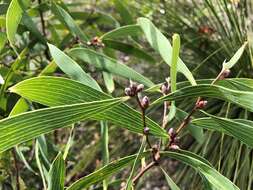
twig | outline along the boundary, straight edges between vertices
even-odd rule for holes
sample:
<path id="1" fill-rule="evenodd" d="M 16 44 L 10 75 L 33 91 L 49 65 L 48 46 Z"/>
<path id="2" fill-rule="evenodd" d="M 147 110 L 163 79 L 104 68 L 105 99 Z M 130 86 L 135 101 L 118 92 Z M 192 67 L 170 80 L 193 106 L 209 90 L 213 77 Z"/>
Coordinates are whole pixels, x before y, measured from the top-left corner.
<path id="1" fill-rule="evenodd" d="M 191 117 L 198 109 L 198 104 L 201 100 L 201 96 L 200 98 L 199 96 L 195 104 L 195 105 L 191 111 L 188 115 L 182 122 L 176 131 L 176 137 L 178 133 L 189 124 Z M 213 85 L 219 80 L 221 80 L 228 76 L 230 71 L 228 70 L 226 70 L 222 69 L 215 79 L 212 81 L 211 85 Z"/>
<path id="2" fill-rule="evenodd" d="M 146 127 L 146 117 L 145 114 L 146 116 L 145 110 L 142 106 L 139 98 L 137 94 L 136 96 L 136 100 L 142 112 L 142 117 L 143 127 L 143 131 Z M 147 142 L 149 147 L 152 148 L 152 146 L 150 142 L 149 138 L 147 134 L 145 134 L 146 136 Z"/>
<path id="3" fill-rule="evenodd" d="M 150 169 L 154 166 L 158 165 L 157 164 L 155 161 L 153 161 L 150 163 L 145 167 L 134 177 L 132 183 L 133 181 L 133 185 L 136 185 L 141 177 Z"/>
<path id="4" fill-rule="evenodd" d="M 15 173 L 16 177 L 16 186 L 17 188 L 15 189 L 20 190 L 19 174 L 19 170 L 16 156 L 15 149 L 12 149 L 12 153 L 14 160 Z"/>
<path id="5" fill-rule="evenodd" d="M 47 36 L 46 31 L 45 22 L 43 14 L 44 13 L 40 10 L 40 6 L 38 10 L 39 10 L 39 13 L 41 22 L 41 26 L 43 35 L 46 39 Z M 46 45 L 45 54 L 46 58 L 49 60 L 50 60 L 50 56 L 49 53 L 48 48 Z M 38 4 L 41 5 L 41 0 L 38 0 Z"/>
<path id="6" fill-rule="evenodd" d="M 202 99 L 199 97 L 196 102 L 195 105 L 191 111 L 184 119 L 176 131 L 176 135 L 185 127 L 188 125 L 191 119 L 191 116 L 195 113 L 197 109 L 197 106 L 198 102 Z"/>

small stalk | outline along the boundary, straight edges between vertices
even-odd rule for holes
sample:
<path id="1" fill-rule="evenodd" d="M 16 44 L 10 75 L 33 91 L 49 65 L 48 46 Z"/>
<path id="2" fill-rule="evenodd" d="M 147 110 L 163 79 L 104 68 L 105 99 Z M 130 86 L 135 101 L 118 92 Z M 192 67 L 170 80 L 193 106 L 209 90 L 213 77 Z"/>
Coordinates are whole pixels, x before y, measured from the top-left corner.
<path id="1" fill-rule="evenodd" d="M 16 155 L 15 149 L 12 149 L 12 153 L 14 160 L 15 173 L 16 183 L 16 189 L 19 190 L 20 190 L 19 174 L 19 170 L 18 163 Z"/>

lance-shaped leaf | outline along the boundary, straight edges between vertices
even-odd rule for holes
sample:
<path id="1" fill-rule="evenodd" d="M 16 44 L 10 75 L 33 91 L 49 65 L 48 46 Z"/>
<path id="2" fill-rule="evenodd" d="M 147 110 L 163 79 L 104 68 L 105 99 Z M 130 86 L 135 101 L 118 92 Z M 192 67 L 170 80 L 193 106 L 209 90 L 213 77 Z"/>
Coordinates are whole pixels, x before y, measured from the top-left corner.
<path id="1" fill-rule="evenodd" d="M 108 39 L 104 40 L 103 39 L 103 44 L 104 43 L 106 47 L 114 49 L 125 53 L 136 57 L 142 59 L 151 63 L 155 63 L 155 62 L 154 58 L 143 50 L 130 44 L 124 43 L 119 41 Z"/>
<path id="2" fill-rule="evenodd" d="M 12 0 L 8 8 L 6 15 L 6 29 L 7 37 L 11 44 L 12 45 L 16 44 L 15 43 L 15 35 L 17 31 L 18 26 L 21 20 L 23 11 L 19 4 L 18 0 Z"/>
<path id="3" fill-rule="evenodd" d="M 52 11 L 57 17 L 61 22 L 62 23 L 67 27 L 73 36 L 78 37 L 82 40 L 85 41 L 89 40 L 88 39 L 88 37 L 86 36 L 75 22 L 71 16 L 70 16 L 68 12 L 67 12 L 62 8 L 54 3 L 52 3 L 51 11 L 52 9 Z"/>
<path id="4" fill-rule="evenodd" d="M 229 61 L 230 62 L 224 62 L 223 65 L 223 70 L 230 69 L 236 64 L 241 57 L 244 51 L 246 46 L 248 43 L 249 42 L 245 42 L 237 51 L 234 55 Z"/>
<path id="5" fill-rule="evenodd" d="M 79 82 L 64 78 L 56 77 L 38 77 L 23 81 L 12 87 L 10 91 L 14 92 L 30 100 L 49 106 L 53 106 L 66 105 L 76 103 L 88 102 L 112 98 L 112 97 L 102 92 L 96 90 Z M 125 128 L 133 132 L 139 133 L 143 133 L 141 114 L 135 110 L 123 103 L 105 112 L 98 114 L 92 118 L 99 120 L 106 120 L 110 121 L 120 127 Z M 166 131 L 161 128 L 158 124 L 147 118 L 147 125 L 150 129 L 150 133 L 154 135 L 164 137 L 168 137 Z"/>
<path id="6" fill-rule="evenodd" d="M 144 33 L 147 39 L 147 40 L 150 44 L 161 56 L 166 63 L 171 66 L 172 48 L 170 43 L 166 37 L 159 31 L 149 19 L 145 18 L 139 18 L 137 21 Z M 190 71 L 180 58 L 178 60 L 178 68 L 177 66 L 178 71 L 184 74 L 186 78 L 190 81 L 192 85 L 196 85 L 195 79 Z"/>
<path id="7" fill-rule="evenodd" d="M 122 20 L 123 20 L 124 24 L 132 24 L 134 22 L 133 19 L 133 18 L 127 7 L 124 3 L 124 1 L 120 0 L 114 0 L 115 7 L 117 11 L 118 11 L 120 15 Z"/>
<path id="8" fill-rule="evenodd" d="M 2 32 L 0 32 L 0 54 L 1 52 L 1 51 L 5 45 L 5 44 L 7 40 L 6 34 Z M 0 84 L 1 84 L 1 83 L 0 82 Z"/>
<path id="9" fill-rule="evenodd" d="M 239 188 L 228 179 L 222 175 L 216 170 L 203 158 L 193 153 L 187 151 L 183 151 L 175 152 L 165 151 L 167 152 L 161 152 L 162 157 L 168 157 L 173 158 L 182 162 L 188 165 L 196 170 L 202 174 L 208 182 L 212 184 L 214 188 L 221 190 L 239 190 Z"/>
<path id="10" fill-rule="evenodd" d="M 163 172 L 167 182 L 171 190 L 180 190 L 180 189 L 177 185 L 171 178 L 163 168 L 161 168 L 162 172 Z"/>
<path id="11" fill-rule="evenodd" d="M 15 116 L 0 120 L 0 153 L 1 153 L 10 148 L 23 142 L 30 140 L 43 134 L 48 133 L 56 129 L 66 127 L 74 123 L 91 117 L 99 113 L 103 112 L 112 107 L 120 103 L 122 100 L 118 98 L 106 100 L 84 103 L 73 104 L 42 109 L 28 112 L 20 114 Z"/>
<path id="12" fill-rule="evenodd" d="M 65 165 L 62 153 L 59 153 L 53 162 L 50 168 L 49 173 L 48 186 L 48 190 L 64 190 L 64 186 L 65 172 Z"/>
<path id="13" fill-rule="evenodd" d="M 114 39 L 123 38 L 129 36 L 137 36 L 143 33 L 142 32 L 142 31 L 139 25 L 128 25 L 120 27 L 108 32 L 109 33 L 106 33 L 100 37 L 101 40 L 108 39 Z"/>
<path id="14" fill-rule="evenodd" d="M 212 98 L 220 99 L 229 102 L 233 103 L 244 108 L 248 109 L 249 111 L 253 111 L 253 92 L 245 91 L 240 91 L 234 90 L 220 86 L 216 85 L 206 85 L 202 84 L 204 85 L 193 86 L 189 86 L 178 90 L 166 96 L 160 98 L 153 103 L 154 104 L 165 101 L 178 100 L 182 100 L 186 98 L 209 97 Z"/>
<path id="15" fill-rule="evenodd" d="M 197 119 L 195 119 L 191 122 L 195 125 L 199 127 L 207 129 L 221 132 L 234 137 L 238 139 L 247 145 L 251 147 L 253 147 L 253 122 L 248 120 L 242 119 L 230 119 L 218 117 L 208 114 L 207 115 L 211 117 L 209 117 Z"/>
<path id="16" fill-rule="evenodd" d="M 67 190 L 81 190 L 86 188 L 92 185 L 93 184 L 100 182 L 105 179 L 114 174 L 118 172 L 122 169 L 134 162 L 135 159 L 137 155 L 131 155 L 112 162 L 100 169 L 78 180 L 68 187 Z M 141 158 L 151 153 L 147 152 L 144 152 L 146 153 L 141 154 Z"/>
<path id="17" fill-rule="evenodd" d="M 203 158 L 193 153 L 187 151 L 179 150 L 176 152 L 169 151 L 161 152 L 161 158 L 173 158 L 182 162 L 188 165 L 193 168 L 197 171 L 201 173 L 214 187 L 220 190 L 239 190 L 239 188 L 237 187 L 225 177 L 223 176 L 211 166 L 209 162 Z M 104 179 L 116 173 L 130 164 L 134 161 L 137 155 L 132 155 L 127 157 L 114 161 L 100 169 L 78 180 L 71 185 L 67 190 L 80 190 L 102 181 Z M 145 152 L 141 154 L 141 158 L 148 156 L 151 152 Z"/>
<path id="18" fill-rule="evenodd" d="M 121 76 L 126 78 L 131 79 L 140 83 L 142 83 L 147 86 L 150 87 L 154 85 L 152 81 L 140 74 L 134 70 L 123 64 L 118 62 L 118 61 L 102 54 L 96 52 L 96 51 L 85 48 L 75 48 L 70 50 L 69 54 L 73 57 L 77 58 L 83 61 L 93 65 L 97 68 L 110 73 Z"/>
<path id="19" fill-rule="evenodd" d="M 101 90 L 101 89 L 97 83 L 89 74 L 85 73 L 81 67 L 73 60 L 63 52 L 52 44 L 48 44 L 50 52 L 56 64 L 67 74 L 72 78 L 75 80 L 79 81 L 97 90 Z"/>

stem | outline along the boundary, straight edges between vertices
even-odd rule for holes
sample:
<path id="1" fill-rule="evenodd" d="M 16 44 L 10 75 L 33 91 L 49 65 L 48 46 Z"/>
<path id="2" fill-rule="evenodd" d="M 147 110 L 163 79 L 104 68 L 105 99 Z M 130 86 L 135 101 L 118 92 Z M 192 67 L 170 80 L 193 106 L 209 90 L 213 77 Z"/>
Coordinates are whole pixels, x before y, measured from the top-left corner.
<path id="1" fill-rule="evenodd" d="M 141 177 L 150 169 L 157 164 L 157 163 L 153 161 L 153 162 L 150 163 L 137 174 L 133 179 L 133 185 L 135 186 L 138 182 Z"/>
<path id="2" fill-rule="evenodd" d="M 191 111 L 188 115 L 188 116 L 184 118 L 184 119 L 176 131 L 176 135 L 184 128 L 189 124 L 191 116 L 197 111 L 197 106 L 196 106 L 201 99 L 201 97 L 198 97 L 197 101 L 196 101 L 195 105 Z M 211 85 L 214 85 L 220 78 L 223 74 L 224 73 L 224 69 L 222 69 L 216 78 L 212 81 Z"/>
<path id="3" fill-rule="evenodd" d="M 184 119 L 176 131 L 176 135 L 180 133 L 179 132 L 189 124 L 191 117 L 196 111 L 197 109 L 197 105 L 196 107 L 197 103 L 202 99 L 199 97 L 196 102 L 195 105 L 191 111 Z"/>
<path id="4" fill-rule="evenodd" d="M 166 127 L 167 121 L 166 117 L 167 115 L 167 111 L 168 103 L 166 100 L 164 103 L 163 117 L 162 128 L 164 129 Z"/>
<path id="5" fill-rule="evenodd" d="M 145 110 L 142 106 L 139 98 L 137 94 L 136 99 L 138 104 L 142 112 L 142 117 L 143 127 L 143 131 L 145 129 L 146 125 L 146 120 L 145 113 L 146 115 Z M 152 146 L 149 139 L 148 135 L 144 134 L 146 135 L 147 143 L 150 148 L 152 148 Z"/>
<path id="6" fill-rule="evenodd" d="M 43 35 L 46 39 L 47 36 L 46 31 L 45 22 L 44 18 L 43 13 L 40 9 L 40 6 L 39 9 L 38 8 L 41 22 L 41 27 Z M 48 48 L 46 45 L 45 54 L 46 58 L 49 60 L 50 60 L 50 56 L 49 53 Z M 38 0 L 38 4 L 41 5 L 41 0 Z"/>
<path id="7" fill-rule="evenodd" d="M 17 188 L 15 189 L 20 190 L 19 174 L 19 171 L 18 164 L 16 156 L 15 149 L 12 149 L 12 152 L 14 160 L 14 164 L 16 177 L 16 186 Z"/>

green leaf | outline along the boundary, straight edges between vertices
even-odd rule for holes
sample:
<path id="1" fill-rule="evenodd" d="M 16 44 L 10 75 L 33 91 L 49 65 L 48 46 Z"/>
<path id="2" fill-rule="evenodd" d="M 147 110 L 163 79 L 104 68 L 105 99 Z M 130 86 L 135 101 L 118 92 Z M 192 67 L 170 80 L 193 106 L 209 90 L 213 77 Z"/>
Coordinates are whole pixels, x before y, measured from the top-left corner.
<path id="1" fill-rule="evenodd" d="M 169 81 L 171 85 L 171 92 L 177 91 L 176 90 L 177 76 L 177 67 L 179 55 L 180 49 L 180 36 L 178 34 L 174 34 L 172 38 L 173 39 L 172 54 L 171 64 L 170 71 L 170 81 Z M 175 101 L 172 101 L 171 104 L 168 116 L 168 121 L 172 120 L 174 117 L 176 113 L 176 108 Z"/>
<path id="2" fill-rule="evenodd" d="M 6 34 L 2 32 L 0 32 L 0 54 L 1 52 L 4 47 L 7 40 Z M 1 84 L 1 83 L 0 82 L 0 84 Z"/>
<path id="3" fill-rule="evenodd" d="M 133 18 L 131 14 L 124 3 L 123 0 L 114 0 L 116 10 L 118 11 L 120 15 L 122 20 L 123 20 L 124 24 L 130 24 L 134 23 Z"/>
<path id="4" fill-rule="evenodd" d="M 135 160 L 137 155 L 131 155 L 112 162 L 100 169 L 80 179 L 75 182 L 69 187 L 68 186 L 67 190 L 81 190 L 86 188 L 105 179 L 114 174 L 118 172 L 122 169 L 129 165 Z M 149 152 L 148 152 L 141 154 L 141 157 L 147 156 Z"/>
<path id="5" fill-rule="evenodd" d="M 237 51 L 234 55 L 229 61 L 230 62 L 224 62 L 223 65 L 223 70 L 231 69 L 239 60 L 241 57 L 244 51 L 246 46 L 247 46 L 248 42 L 245 42 Z"/>
<path id="6" fill-rule="evenodd" d="M 138 152 L 133 164 L 132 169 L 127 181 L 126 186 L 126 190 L 131 190 L 132 188 L 132 179 L 134 175 L 135 169 L 136 171 L 138 160 L 139 162 L 141 158 L 144 150 L 145 149 L 146 141 L 146 137 L 144 134 L 141 145 Z"/>
<path id="7" fill-rule="evenodd" d="M 10 91 L 14 92 L 30 100 L 49 106 L 55 106 L 72 104 L 77 103 L 88 102 L 102 100 L 111 98 L 112 97 L 102 92 L 96 90 L 79 82 L 64 78 L 56 77 L 38 77 L 23 81 L 12 87 Z M 103 113 L 95 115 L 93 118 L 97 120 L 108 120 L 120 127 L 122 127 L 136 133 L 143 133 L 142 120 L 141 114 L 123 103 Z M 165 130 L 161 128 L 158 124 L 147 118 L 147 125 L 150 129 L 150 133 L 156 136 L 164 137 L 168 137 L 168 136 Z"/>
<path id="8" fill-rule="evenodd" d="M 180 47 L 180 36 L 178 34 L 174 34 L 172 38 L 173 38 L 172 55 L 171 63 L 170 74 L 171 86 L 171 90 L 172 92 L 176 91 L 177 74 L 177 67 L 179 55 Z"/>
<path id="9" fill-rule="evenodd" d="M 142 31 L 139 25 L 125 25 L 127 26 L 123 26 L 110 31 L 107 33 L 103 34 L 100 38 L 101 40 L 110 39 L 114 39 L 123 38 L 121 37 L 126 38 L 128 36 L 137 36 L 143 33 L 142 32 Z"/>
<path id="10" fill-rule="evenodd" d="M 85 48 L 75 48 L 70 50 L 69 54 L 73 57 L 77 58 L 83 61 L 93 65 L 97 68 L 110 73 L 117 75 L 142 83 L 147 86 L 150 87 L 154 85 L 152 81 L 151 81 L 134 70 L 130 68 L 124 64 L 120 63 L 116 60 L 92 50 Z"/>
<path id="11" fill-rule="evenodd" d="M 113 78 L 113 75 L 111 73 L 103 72 L 102 71 L 104 82 L 108 92 L 111 93 L 115 90 L 115 86 Z"/>
<path id="12" fill-rule="evenodd" d="M 12 0 L 8 8 L 6 15 L 6 29 L 7 37 L 11 45 L 14 46 L 15 42 L 15 35 L 17 31 L 18 26 L 21 20 L 23 11 L 19 4 L 18 0 Z"/>
<path id="13" fill-rule="evenodd" d="M 97 90 L 101 90 L 101 89 L 97 83 L 89 74 L 85 73 L 81 67 L 73 60 L 63 52 L 52 44 L 48 44 L 50 52 L 56 64 L 67 74 L 73 79 L 81 82 Z"/>
<path id="14" fill-rule="evenodd" d="M 103 44 L 104 43 L 106 47 L 114 49 L 136 57 L 142 59 L 151 63 L 155 63 L 155 62 L 154 58 L 143 50 L 134 46 L 130 44 L 124 43 L 119 41 L 108 39 L 104 40 L 103 39 Z"/>
<path id="15" fill-rule="evenodd" d="M 161 152 L 162 157 L 167 157 L 175 159 L 180 161 L 190 166 L 200 173 L 205 176 L 206 180 L 210 183 L 216 188 L 220 190 L 238 190 L 240 189 L 229 180 L 225 177 L 223 176 L 216 170 L 203 158 L 197 155 L 187 151 L 183 151 L 181 150 L 178 152 L 171 152 L 167 151 L 165 152 Z"/>
<path id="16" fill-rule="evenodd" d="M 250 111 L 253 111 L 253 92 L 232 90 L 221 86 L 215 85 L 210 85 L 204 84 L 202 85 L 185 87 L 165 96 L 160 98 L 153 103 L 154 104 L 165 101 L 178 100 L 182 100 L 186 98 L 208 97 L 213 98 L 220 99 L 228 102 L 233 103 Z"/>
<path id="17" fill-rule="evenodd" d="M 87 103 L 82 103 L 59 106 L 32 111 L 24 113 L 4 119 L 0 120 L 0 153 L 1 153 L 10 148 L 23 142 L 30 140 L 43 134 L 48 133 L 54 130 L 59 128 L 66 127 L 74 123 L 82 120 L 87 119 L 112 107 L 120 103 L 122 99 L 116 98 L 103 101 L 98 101 Z"/>
<path id="18" fill-rule="evenodd" d="M 12 116 L 25 112 L 29 110 L 29 106 L 27 102 L 24 98 L 20 98 L 14 106 L 11 111 L 9 115 L 9 117 Z"/>
<path id="19" fill-rule="evenodd" d="M 167 173 L 163 168 L 161 168 L 162 172 L 163 172 L 167 182 L 171 190 L 180 190 L 180 189 L 176 184 L 170 177 Z"/>
<path id="20" fill-rule="evenodd" d="M 166 37 L 157 29 L 151 21 L 146 18 L 138 18 L 137 22 L 140 26 L 144 33 L 147 39 L 150 44 L 161 56 L 166 63 L 171 66 L 172 47 L 171 47 L 170 43 Z M 187 67 L 179 57 L 178 62 L 178 68 L 177 66 L 178 72 L 179 72 L 183 73 L 188 80 L 189 80 L 192 85 L 196 85 L 195 79 L 194 78 L 192 74 Z"/>
<path id="21" fill-rule="evenodd" d="M 48 190 L 64 190 L 64 186 L 65 172 L 65 165 L 64 160 L 62 154 L 63 153 L 59 153 L 53 162 L 50 168 L 49 173 L 48 186 Z"/>
<path id="22" fill-rule="evenodd" d="M 221 132 L 234 137 L 238 139 L 247 145 L 251 147 L 253 147 L 253 122 L 248 120 L 242 119 L 230 119 L 218 117 L 208 114 L 207 115 L 211 117 L 209 117 L 197 119 L 195 119 L 191 122 L 195 125 L 199 127 L 207 129 Z"/>
<path id="23" fill-rule="evenodd" d="M 39 30 L 37 29 L 36 25 L 32 19 L 28 14 L 29 13 L 24 12 L 26 11 L 24 9 L 23 12 L 22 22 L 31 32 L 41 43 L 46 44 L 46 40 Z"/>
<path id="24" fill-rule="evenodd" d="M 62 8 L 54 3 L 52 3 L 51 9 L 52 11 L 57 17 L 61 22 L 62 23 L 68 28 L 72 35 L 78 37 L 83 41 L 88 41 L 89 38 L 86 36 L 75 22 L 71 16 L 70 16 L 68 12 L 67 12 Z"/>

